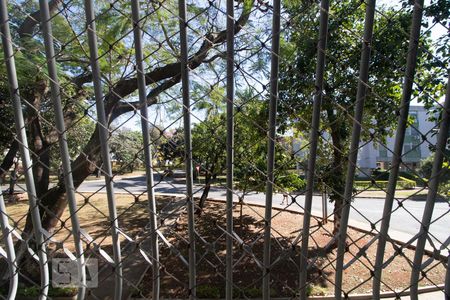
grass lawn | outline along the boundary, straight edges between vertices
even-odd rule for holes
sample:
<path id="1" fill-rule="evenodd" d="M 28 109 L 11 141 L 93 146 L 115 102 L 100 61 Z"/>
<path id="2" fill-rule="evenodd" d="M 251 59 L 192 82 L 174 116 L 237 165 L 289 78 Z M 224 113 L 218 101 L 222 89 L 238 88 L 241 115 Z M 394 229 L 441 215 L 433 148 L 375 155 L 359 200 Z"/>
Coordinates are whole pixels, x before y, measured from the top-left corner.
<path id="1" fill-rule="evenodd" d="M 396 190 L 395 195 L 395 197 L 399 199 L 403 199 L 410 198 L 414 200 L 426 200 L 426 198 L 428 194 L 428 189 L 422 188 L 415 188 L 417 189 L 409 190 Z M 371 198 L 369 197 L 378 198 L 385 198 L 386 196 L 386 192 L 382 190 L 365 190 L 367 191 L 357 192 L 355 197 L 366 197 Z M 441 197 L 445 197 L 443 196 L 438 196 Z"/>

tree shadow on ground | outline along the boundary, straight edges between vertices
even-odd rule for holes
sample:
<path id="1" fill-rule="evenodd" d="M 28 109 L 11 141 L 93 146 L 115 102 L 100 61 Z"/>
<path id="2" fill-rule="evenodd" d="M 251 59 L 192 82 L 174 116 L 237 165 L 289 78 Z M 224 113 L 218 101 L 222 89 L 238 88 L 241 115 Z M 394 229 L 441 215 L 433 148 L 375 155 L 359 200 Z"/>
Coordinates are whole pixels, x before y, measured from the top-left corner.
<path id="1" fill-rule="evenodd" d="M 407 198 L 407 200 L 409 200 L 421 202 L 425 202 L 427 199 L 427 195 L 413 195 Z M 441 195 L 437 195 L 434 201 L 437 202 L 449 202 L 450 200 L 450 198 L 449 197 L 445 197 Z"/>
<path id="2" fill-rule="evenodd" d="M 201 216 L 196 218 L 195 222 L 196 236 L 196 251 L 197 267 L 196 282 L 198 289 L 198 297 L 212 298 L 216 297 L 224 297 L 225 293 L 226 255 L 226 217 L 225 204 L 221 203 L 208 202 L 207 206 Z M 233 269 L 234 297 L 261 297 L 261 289 L 263 277 L 262 267 L 264 248 L 263 234 L 264 230 L 264 219 L 255 213 L 245 213 L 240 218 L 237 207 L 233 212 L 234 229 L 235 235 L 233 239 Z M 294 297 L 298 292 L 299 264 L 300 247 L 298 242 L 293 244 L 295 237 L 281 235 L 274 230 L 271 240 L 271 260 L 272 266 L 270 270 L 271 294 L 275 296 Z M 171 251 L 162 244 L 161 251 L 161 263 L 163 267 L 162 271 L 161 286 L 162 296 L 170 298 L 188 298 L 188 267 Z M 325 249 L 311 248 L 308 252 L 308 257 L 316 258 L 308 272 L 308 281 L 317 286 L 327 287 L 329 283 L 326 279 L 330 274 L 321 269 L 321 264 L 327 261 Z M 168 240 L 179 250 L 184 259 L 189 257 L 188 248 L 187 216 L 183 214 L 176 226 L 176 229 L 167 236 Z M 152 276 L 150 271 L 144 277 L 141 296 L 151 297 Z"/>

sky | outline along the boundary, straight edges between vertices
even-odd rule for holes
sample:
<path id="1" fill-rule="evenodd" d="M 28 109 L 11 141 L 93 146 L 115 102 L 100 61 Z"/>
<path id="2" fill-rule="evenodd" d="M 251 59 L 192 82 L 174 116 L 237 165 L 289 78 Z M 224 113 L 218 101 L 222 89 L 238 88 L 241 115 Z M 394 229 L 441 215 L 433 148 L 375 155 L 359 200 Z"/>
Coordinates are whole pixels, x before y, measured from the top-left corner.
<path id="1" fill-rule="evenodd" d="M 183 125 L 181 117 L 178 121 L 174 121 L 164 108 L 160 105 L 149 107 L 149 116 L 153 116 L 151 122 L 162 127 L 177 128 Z M 127 115 L 119 118 L 114 124 L 118 125 L 124 123 L 122 127 L 133 130 L 140 130 L 140 119 L 138 115 L 134 117 L 125 124 L 124 122 L 131 116 Z M 427 28 L 422 28 L 422 33 L 428 30 L 432 31 L 431 32 L 431 38 L 435 40 L 447 33 L 448 35 L 448 30 L 440 24 L 435 24 L 431 29 Z M 401 9 L 400 1 L 386 0 L 377 0 L 377 7 L 384 6 L 390 6 L 396 9 Z M 197 123 L 204 118 L 204 113 L 196 111 L 198 112 L 192 112 L 195 114 L 191 118 L 193 123 Z M 414 98 L 411 105 L 421 105 Z M 430 5 L 430 0 L 425 0 L 425 6 Z M 441 98 L 440 101 L 444 101 Z M 431 24 L 433 22 L 428 22 Z"/>

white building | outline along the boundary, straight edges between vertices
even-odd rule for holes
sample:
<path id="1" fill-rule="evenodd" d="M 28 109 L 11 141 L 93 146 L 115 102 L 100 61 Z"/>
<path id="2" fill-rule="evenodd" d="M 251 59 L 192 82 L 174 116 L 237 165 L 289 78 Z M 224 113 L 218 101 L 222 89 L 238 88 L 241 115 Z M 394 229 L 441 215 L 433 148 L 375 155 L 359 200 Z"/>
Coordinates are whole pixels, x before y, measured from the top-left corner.
<path id="1" fill-rule="evenodd" d="M 413 169 L 419 167 L 420 162 L 431 155 L 430 146 L 436 144 L 436 123 L 429 120 L 428 110 L 421 106 L 411 104 L 409 112 L 410 117 L 414 120 L 414 123 L 406 129 L 405 142 L 404 140 L 402 161 L 408 168 Z M 388 169 L 392 159 L 392 154 L 394 149 L 395 137 L 395 132 L 393 137 L 387 137 L 385 145 L 376 141 L 368 143 L 362 146 L 358 155 L 358 165 L 359 173 L 365 173 L 369 175 L 373 169 L 377 168 Z M 293 152 L 300 161 L 306 159 L 305 155 L 308 151 L 308 147 L 302 149 L 302 140 L 293 138 Z M 406 169 L 404 165 L 400 169 Z"/>
<path id="2" fill-rule="evenodd" d="M 403 148 L 402 162 L 407 165 L 407 168 L 414 169 L 418 167 L 421 161 L 431 155 L 430 145 L 431 146 L 436 144 L 436 123 L 429 120 L 428 110 L 421 106 L 410 106 L 409 116 L 413 118 L 414 123 L 406 129 L 405 138 Z M 363 146 L 360 151 L 358 158 L 358 164 L 360 169 L 365 172 L 378 167 L 384 169 L 388 169 L 392 159 L 395 141 L 395 133 L 394 136 L 387 137 L 385 144 L 375 142 L 371 142 Z M 406 169 L 405 165 L 401 165 L 400 169 Z"/>

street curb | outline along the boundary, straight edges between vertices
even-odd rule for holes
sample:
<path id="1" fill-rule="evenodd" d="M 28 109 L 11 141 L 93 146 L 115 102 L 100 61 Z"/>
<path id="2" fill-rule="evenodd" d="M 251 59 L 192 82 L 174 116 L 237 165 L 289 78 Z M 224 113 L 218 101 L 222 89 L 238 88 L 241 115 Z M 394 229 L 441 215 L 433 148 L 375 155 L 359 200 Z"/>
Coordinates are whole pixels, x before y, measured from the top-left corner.
<path id="1" fill-rule="evenodd" d="M 435 286 L 418 287 L 418 294 L 434 292 L 439 291 L 443 291 L 445 286 L 443 283 Z M 380 298 L 391 298 L 399 296 L 406 296 L 410 295 L 410 289 L 405 291 L 395 292 L 384 292 L 380 293 Z M 360 300 L 373 299 L 372 294 L 355 294 L 353 295 L 349 294 L 348 299 Z M 162 193 L 156 192 L 154 196 L 170 196 L 174 197 L 185 198 L 186 194 L 174 193 Z M 333 296 L 312 296 L 307 299 L 324 300 L 331 300 L 336 298 Z M 363 229 L 349 224 L 348 227 L 366 234 L 374 234 L 369 230 Z M 277 207 L 272 207 L 273 210 L 286 211 L 294 213 L 303 214 L 302 212 L 290 210 L 285 208 Z M 207 198 L 209 202 L 223 203 L 227 201 L 224 199 Z M 246 205 L 265 208 L 264 204 L 251 203 L 245 202 Z M 146 298 L 135 298 L 130 295 L 126 298 L 129 300 L 146 300 Z M 391 240 L 403 246 L 407 243 L 391 238 Z M 137 284 L 139 285 L 148 270 L 149 266 L 141 276 L 141 277 Z M 425 249 L 425 253 L 430 256 L 434 256 L 433 251 Z M 414 251 L 416 247 L 413 245 L 408 245 L 405 247 Z M 287 300 L 293 298 L 271 298 L 275 300 Z M 439 259 L 444 260 L 448 259 L 443 255 L 439 254 Z M 118 194 L 125 194 L 129 195 L 131 193 L 123 192 L 118 192 Z M 313 217 L 322 218 L 315 214 L 311 213 Z M 175 298 L 167 298 L 167 300 L 179 300 Z M 237 201 L 232 201 L 235 203 L 240 203 Z"/>
<path id="2" fill-rule="evenodd" d="M 393 292 L 394 291 L 385 292 L 380 292 L 380 298 L 396 298 L 398 297 L 409 296 L 411 293 L 409 289 L 405 291 Z M 443 284 L 439 284 L 441 285 L 418 287 L 418 294 L 429 293 L 439 291 L 444 291 L 445 285 Z M 373 295 L 369 294 L 350 294 L 347 299 L 360 300 L 373 299 Z M 332 300 L 336 298 L 333 296 L 311 296 L 307 299 L 324 300 Z M 281 300 L 280 298 L 276 300 Z"/>
<path id="3" fill-rule="evenodd" d="M 390 237 L 390 240 L 401 245 L 410 250 L 415 250 L 416 246 L 413 244 L 407 244 L 407 242 L 394 238 Z M 348 227 L 354 230 L 367 234 L 376 235 L 369 229 L 362 228 L 358 226 L 349 224 Z M 286 212 L 296 213 L 304 215 L 304 213 L 299 211 L 273 206 L 272 209 L 280 211 L 288 211 Z M 432 257 L 436 257 L 434 250 L 429 248 L 425 248 L 424 253 Z M 266 206 L 263 204 L 248 202 L 244 202 L 246 205 L 260 207 L 264 208 Z M 208 201 L 217 202 L 226 202 L 226 200 L 219 199 L 215 198 L 209 198 Z M 447 256 L 443 255 L 444 254 L 438 253 L 439 260 L 447 261 Z M 321 219 L 323 217 L 311 212 L 311 216 Z M 356 222 L 363 226 L 363 223 L 356 221 Z M 233 201 L 234 203 L 238 203 L 237 201 Z M 332 216 L 328 219 L 332 220 Z"/>
<path id="4" fill-rule="evenodd" d="M 411 295 L 410 289 L 405 291 L 393 292 L 394 291 L 384 292 L 380 293 L 380 299 L 402 297 Z M 444 284 L 442 284 L 435 286 L 427 286 L 418 288 L 418 294 L 422 294 L 434 292 L 439 291 L 443 291 L 445 287 Z M 370 294 L 351 294 L 345 299 L 358 300 L 372 300 L 374 295 Z M 332 300 L 336 299 L 334 295 L 328 296 L 308 296 L 307 299 L 318 300 Z M 297 298 L 287 297 L 278 297 L 280 298 L 271 297 L 271 299 L 276 300 L 291 300 Z M 135 298 L 131 297 L 127 300 L 147 300 L 150 298 Z M 184 299 L 178 298 L 163 298 L 169 300 L 182 300 Z M 216 300 L 218 299 L 201 298 L 204 300 Z M 250 298 L 256 300 L 262 300 L 262 298 Z M 219 300 L 225 300 L 223 297 Z M 432 298 L 428 300 L 433 300 Z"/>
<path id="5" fill-rule="evenodd" d="M 351 221 L 354 223 L 358 223 L 358 225 L 349 224 L 348 227 L 355 230 L 368 234 L 374 234 L 370 229 L 366 229 L 361 227 L 368 227 L 367 225 L 361 222 L 357 221 Z M 407 241 L 402 240 L 398 238 L 389 237 L 392 241 L 406 247 L 408 249 L 415 250 L 416 248 L 414 244 L 406 245 Z M 181 193 L 167 193 L 155 192 L 155 196 L 169 196 L 173 197 L 186 198 L 186 195 Z M 302 212 L 293 210 L 274 206 L 273 205 L 272 209 L 283 211 L 286 211 L 294 213 L 305 214 Z M 425 245 L 425 253 L 430 256 L 435 257 L 434 249 L 433 249 Z M 227 199 L 208 198 L 208 201 L 215 202 L 219 202 L 224 203 Z M 245 202 L 246 205 L 254 206 L 259 207 L 265 207 L 265 205 L 256 203 L 249 202 Z M 440 260 L 447 260 L 447 256 L 440 253 L 438 255 Z M 116 191 L 115 194 L 119 194 L 132 195 L 128 192 L 124 192 Z M 323 218 L 315 213 L 311 213 L 311 216 L 318 218 Z M 238 203 L 238 201 L 233 201 L 233 203 Z M 195 197 L 193 198 L 197 199 L 200 197 Z M 332 220 L 332 216 L 328 219 Z M 408 240 L 411 238 L 409 236 Z"/>
<path id="6" fill-rule="evenodd" d="M 368 234 L 375 234 L 368 228 L 364 228 L 369 226 L 359 221 L 352 221 L 352 223 L 358 223 L 358 225 L 350 224 L 348 226 L 349 228 Z M 402 240 L 398 238 L 394 238 L 390 235 L 390 240 L 403 246 L 404 246 L 408 249 L 415 250 L 416 248 L 414 244 L 406 245 L 408 240 L 413 236 L 408 237 L 407 241 Z M 181 193 L 167 193 L 155 192 L 155 196 L 169 196 L 173 197 L 186 198 L 186 195 Z M 273 206 L 272 209 L 283 211 L 286 211 L 294 213 L 305 214 L 302 212 L 284 208 L 280 207 Z M 434 249 L 426 245 L 425 248 L 425 253 L 430 256 L 435 257 Z M 223 203 L 226 202 L 226 199 L 208 198 L 208 201 L 215 202 L 219 202 Z M 249 202 L 245 202 L 246 205 L 254 206 L 259 207 L 265 207 L 265 205 L 256 203 Z M 440 260 L 447 260 L 447 256 L 440 253 L 436 255 L 438 255 Z M 116 194 L 121 194 L 130 195 L 132 194 L 128 192 L 124 192 L 116 191 Z M 317 214 L 312 212 L 311 215 L 316 218 L 323 218 Z M 398 231 L 397 235 L 402 235 L 402 233 Z M 233 201 L 233 203 L 238 203 L 238 201 Z M 328 218 L 332 221 L 332 216 Z M 195 197 L 193 198 L 197 199 L 200 197 Z"/>

